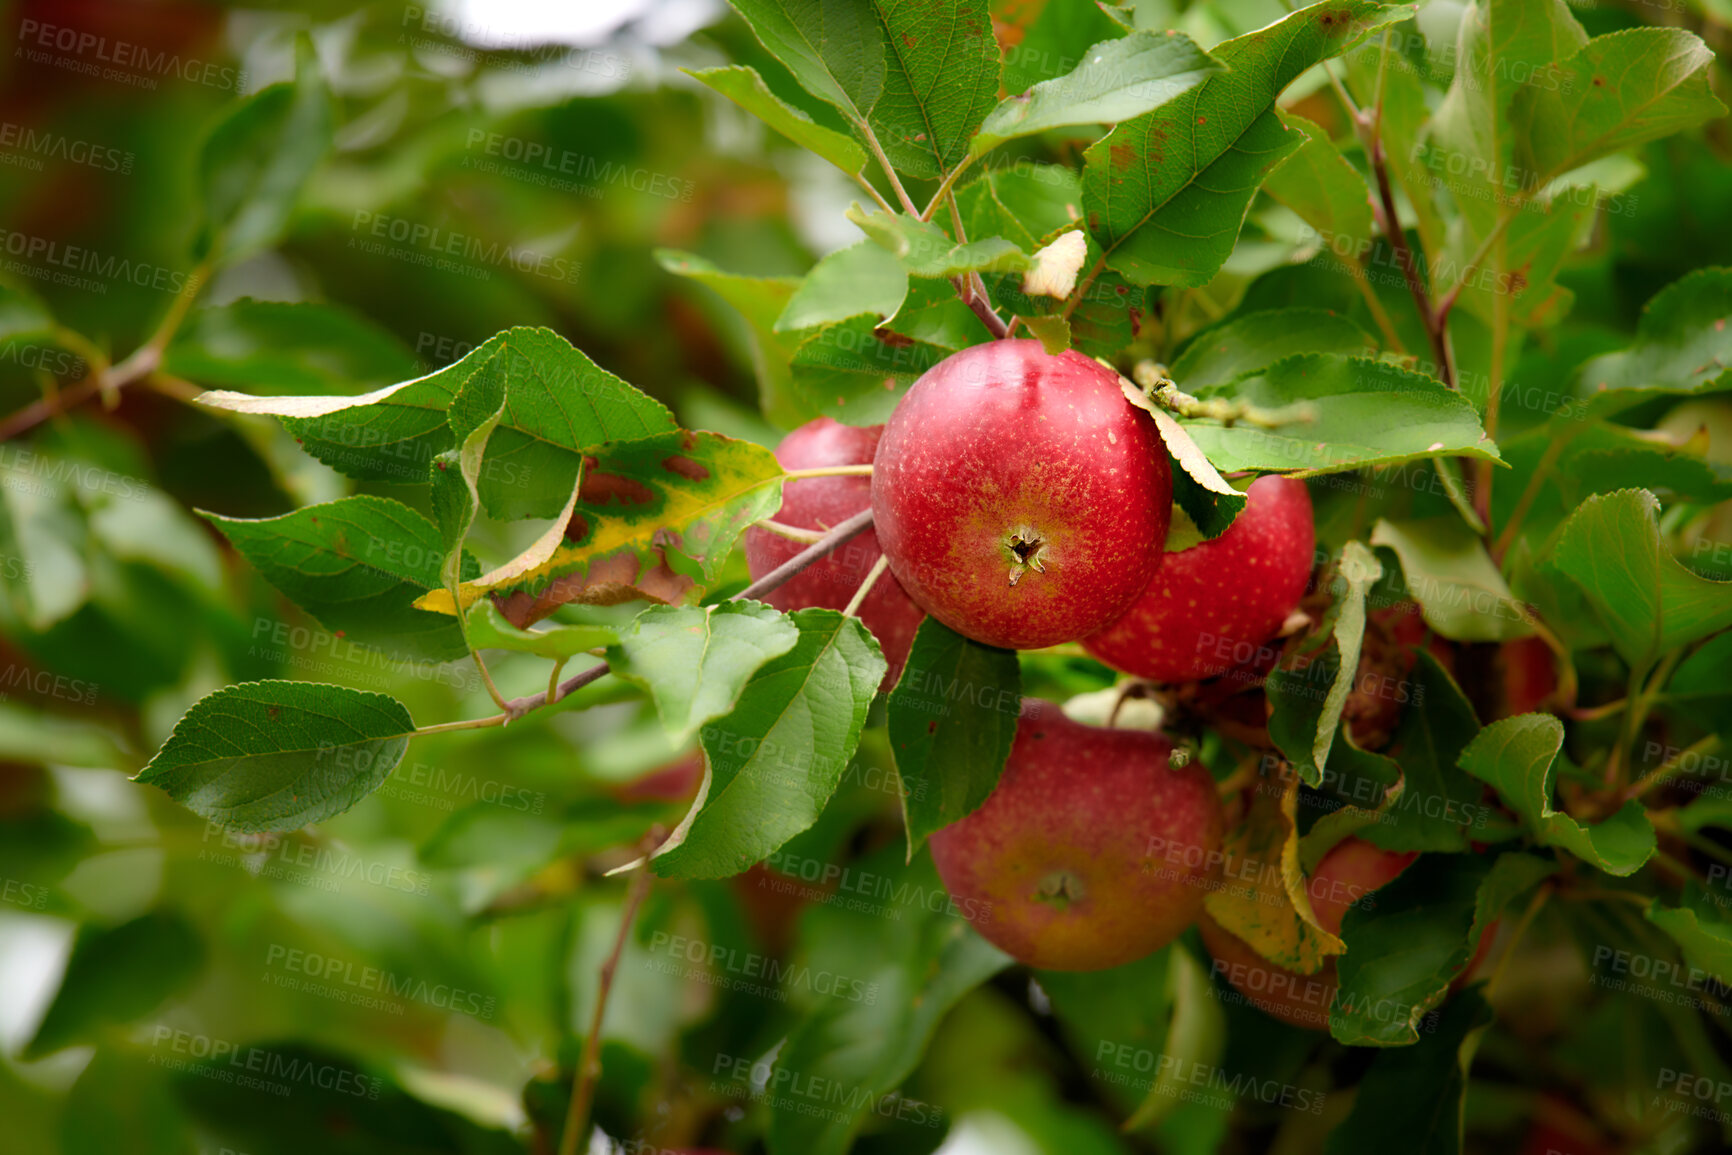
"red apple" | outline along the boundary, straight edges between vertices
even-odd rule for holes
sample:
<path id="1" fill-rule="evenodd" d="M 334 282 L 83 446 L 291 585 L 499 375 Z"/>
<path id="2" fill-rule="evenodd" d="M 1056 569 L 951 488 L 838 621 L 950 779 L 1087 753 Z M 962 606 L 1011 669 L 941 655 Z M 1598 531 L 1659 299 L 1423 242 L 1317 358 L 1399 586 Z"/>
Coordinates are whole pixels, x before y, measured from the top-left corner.
<path id="1" fill-rule="evenodd" d="M 765 596 L 764 601 L 783 612 L 812 607 L 844 609 L 881 554 L 877 533 L 869 529 Z M 776 450 L 777 459 L 789 470 L 872 463 L 884 426 L 852 427 L 821 417 L 787 434 Z M 786 482 L 778 522 L 805 529 L 826 530 L 867 508 L 871 500 L 871 480 L 863 476 L 836 476 Z M 859 608 L 859 618 L 878 640 L 890 667 L 881 686 L 887 690 L 899 677 L 923 614 L 891 573 L 882 574 Z M 759 578 L 806 548 L 806 544 L 756 527 L 745 534 L 746 557 L 753 578 Z"/>
<path id="2" fill-rule="evenodd" d="M 984 644 L 1026 650 L 1081 639 L 1117 618 L 1148 584 L 1160 562 L 1171 511 L 1171 476 L 1165 449 L 1151 419 L 1125 400 L 1117 374 L 1073 350 L 1052 357 L 1034 340 L 998 340 L 961 351 L 928 370 L 897 405 L 879 446 L 871 488 L 878 535 L 893 571 L 915 602 L 950 627 Z"/>
<path id="3" fill-rule="evenodd" d="M 1168 944 L 1195 920 L 1220 860 L 1223 817 L 1214 781 L 1197 763 L 1177 770 L 1168 764 L 1173 745 L 1163 736 L 1145 731 L 1100 729 L 1070 722 L 1054 704 L 1025 699 L 1012 750 L 999 785 L 980 809 L 931 836 L 932 853 L 945 886 L 961 907 L 983 911 L 975 929 L 1002 949 L 1030 966 L 1060 970 L 1096 970 L 1128 963 Z"/>
<path id="4" fill-rule="evenodd" d="M 1251 484 L 1245 509 L 1223 535 L 1168 555 L 1146 590 L 1124 615 L 1083 644 L 1099 660 L 1120 670 L 1167 684 L 1210 678 L 1256 658 L 1264 643 L 1273 638 L 1303 597 L 1313 567 L 1314 529 L 1311 501 L 1303 481 L 1267 475 Z"/>
<path id="5" fill-rule="evenodd" d="M 1199 921 L 1199 931 L 1215 962 L 1214 971 L 1224 977 L 1248 1002 L 1276 1018 L 1299 1027 L 1327 1030 L 1330 1010 L 1338 988 L 1336 965 L 1332 958 L 1315 974 L 1305 975 L 1281 967 L 1262 957 L 1248 944 L 1205 915 Z M 1347 909 L 1396 877 L 1419 855 L 1386 851 L 1358 838 L 1349 838 L 1331 849 L 1319 862 L 1307 882 L 1307 891 L 1319 926 L 1337 935 Z"/>

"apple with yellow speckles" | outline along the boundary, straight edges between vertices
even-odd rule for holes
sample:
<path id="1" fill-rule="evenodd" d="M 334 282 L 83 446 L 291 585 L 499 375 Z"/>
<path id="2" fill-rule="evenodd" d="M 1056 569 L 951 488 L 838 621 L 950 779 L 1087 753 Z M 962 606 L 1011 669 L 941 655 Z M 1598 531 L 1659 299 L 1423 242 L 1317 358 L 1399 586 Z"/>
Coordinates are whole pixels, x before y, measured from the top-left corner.
<path id="1" fill-rule="evenodd" d="M 878 446 L 871 488 L 876 530 L 891 570 L 916 603 L 951 628 L 976 641 L 1003 648 L 1030 649 L 1079 640 L 1118 618 L 1147 586 L 1159 567 L 1171 513 L 1172 483 L 1167 453 L 1151 418 L 1127 400 L 1116 372 L 1073 350 L 1052 356 L 1035 340 L 998 340 L 960 351 L 927 371 L 898 403 Z"/>

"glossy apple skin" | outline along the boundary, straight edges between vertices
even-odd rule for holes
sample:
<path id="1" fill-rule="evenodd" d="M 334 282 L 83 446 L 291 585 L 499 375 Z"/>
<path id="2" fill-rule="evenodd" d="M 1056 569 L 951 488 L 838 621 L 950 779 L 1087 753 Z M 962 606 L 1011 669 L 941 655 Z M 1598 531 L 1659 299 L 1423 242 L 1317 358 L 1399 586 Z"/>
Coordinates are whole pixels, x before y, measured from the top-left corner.
<path id="1" fill-rule="evenodd" d="M 1169 943 L 1195 920 L 1219 867 L 1223 817 L 1214 782 L 1198 764 L 1175 770 L 1168 765 L 1172 746 L 1165 737 L 1145 731 L 1099 729 L 1070 721 L 1051 703 L 1028 699 L 1023 704 L 1012 751 L 998 787 L 979 810 L 934 834 L 929 842 L 941 879 L 960 908 L 982 911 L 974 929 L 1015 958 L 1037 968 L 1074 971 L 1103 969 L 1134 961 Z"/>
<path id="2" fill-rule="evenodd" d="M 844 609 L 881 554 L 877 533 L 869 529 L 765 596 L 764 602 L 784 612 L 813 607 Z M 779 462 L 789 470 L 872 463 L 885 427 L 850 427 L 822 417 L 790 432 L 775 450 Z M 871 479 L 862 475 L 801 479 L 785 484 L 783 504 L 774 520 L 798 528 L 826 530 L 867 508 L 870 503 Z M 889 690 L 901 673 L 918 626 L 925 616 L 890 572 L 880 576 L 858 611 L 860 619 L 878 640 L 890 667 L 880 688 Z M 743 537 L 751 577 L 757 579 L 805 549 L 807 544 L 760 529 L 749 529 Z"/>
<path id="3" fill-rule="evenodd" d="M 1259 955 L 1255 949 L 1205 915 L 1199 919 L 1199 931 L 1215 962 L 1214 971 L 1226 979 L 1248 1002 L 1275 1018 L 1302 1028 L 1328 1031 L 1330 1009 L 1338 988 L 1336 965 L 1332 958 L 1316 973 L 1308 975 L 1282 968 Z M 1417 852 L 1388 852 L 1358 838 L 1347 839 L 1326 853 L 1307 881 L 1307 892 L 1320 927 L 1336 935 L 1347 910 L 1371 892 L 1393 880 L 1418 857 Z"/>
<path id="4" fill-rule="evenodd" d="M 1313 569 L 1315 538 L 1312 504 L 1303 481 L 1267 475 L 1250 485 L 1247 506 L 1222 536 L 1167 555 L 1145 591 L 1123 616 L 1082 643 L 1093 656 L 1116 669 L 1160 682 L 1179 683 L 1217 676 L 1238 665 L 1254 661 L 1264 643 L 1273 638 L 1304 596 Z"/>
<path id="5" fill-rule="evenodd" d="M 1081 639 L 1118 617 L 1148 584 L 1160 562 L 1171 511 L 1172 484 L 1167 454 L 1151 419 L 1126 401 L 1116 374 L 1074 350 L 1050 357 L 1034 340 L 997 340 L 956 353 L 923 374 L 897 406 L 880 441 L 871 488 L 878 535 L 898 579 L 918 605 L 956 631 L 991 646 L 1026 650 Z"/>

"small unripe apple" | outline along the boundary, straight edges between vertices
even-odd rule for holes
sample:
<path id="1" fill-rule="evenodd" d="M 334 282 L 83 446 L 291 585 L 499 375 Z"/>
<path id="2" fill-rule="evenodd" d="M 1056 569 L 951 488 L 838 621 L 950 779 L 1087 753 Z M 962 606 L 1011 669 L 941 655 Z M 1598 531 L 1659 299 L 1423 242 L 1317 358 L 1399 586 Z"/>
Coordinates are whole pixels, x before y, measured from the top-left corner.
<path id="1" fill-rule="evenodd" d="M 1303 481 L 1267 475 L 1250 485 L 1246 507 L 1221 536 L 1169 554 L 1144 592 L 1122 617 L 1082 643 L 1093 656 L 1116 669 L 1164 683 L 1188 682 L 1219 675 L 1239 664 L 1254 663 L 1263 644 L 1275 636 L 1303 597 L 1313 568 L 1314 526 L 1311 502 Z"/>
<path id="2" fill-rule="evenodd" d="M 1199 921 L 1199 931 L 1216 964 L 1214 968 L 1252 1005 L 1280 1020 L 1304 1028 L 1328 1030 L 1330 1010 L 1339 986 L 1335 961 L 1330 958 L 1318 972 L 1308 975 L 1282 968 L 1259 955 L 1255 949 L 1204 914 Z M 1347 910 L 1370 893 L 1391 881 L 1418 857 L 1417 852 L 1388 852 L 1358 838 L 1350 838 L 1333 847 L 1319 862 L 1305 885 L 1318 925 L 1336 935 Z"/>
<path id="3" fill-rule="evenodd" d="M 813 607 L 844 609 L 881 554 L 877 533 L 870 528 L 763 597 L 766 603 L 784 612 Z M 789 470 L 872 463 L 885 427 L 851 427 L 820 417 L 790 432 L 775 450 L 780 463 Z M 837 476 L 795 480 L 784 484 L 783 505 L 774 520 L 798 528 L 824 531 L 867 508 L 871 501 L 871 480 L 864 476 Z M 899 676 L 924 613 L 908 596 L 892 573 L 881 574 L 857 611 L 861 621 L 877 639 L 890 666 L 881 685 L 887 690 Z M 756 580 L 805 549 L 808 544 L 755 527 L 746 532 L 744 542 L 749 571 Z"/>
<path id="4" fill-rule="evenodd" d="M 1103 969 L 1134 961 L 1169 943 L 1195 920 L 1218 866 L 1224 819 L 1213 779 L 1197 763 L 1177 770 L 1170 765 L 1171 743 L 1156 732 L 1092 728 L 1067 719 L 1056 705 L 1027 698 L 1023 704 L 1010 757 L 997 788 L 977 811 L 933 834 L 930 847 L 944 885 L 960 906 L 984 912 L 973 923 L 981 934 L 1020 961 L 1039 968 L 1077 971 Z"/>
<path id="5" fill-rule="evenodd" d="M 897 405 L 879 446 L 871 488 L 878 535 L 894 572 L 915 602 L 954 630 L 988 645 L 1026 650 L 1081 639 L 1118 617 L 1148 584 L 1160 562 L 1171 512 L 1172 479 L 1165 449 L 1151 418 L 1126 401 L 1117 374 L 1073 350 L 1053 357 L 1035 340 L 999 340 L 960 351 L 927 371 Z"/>

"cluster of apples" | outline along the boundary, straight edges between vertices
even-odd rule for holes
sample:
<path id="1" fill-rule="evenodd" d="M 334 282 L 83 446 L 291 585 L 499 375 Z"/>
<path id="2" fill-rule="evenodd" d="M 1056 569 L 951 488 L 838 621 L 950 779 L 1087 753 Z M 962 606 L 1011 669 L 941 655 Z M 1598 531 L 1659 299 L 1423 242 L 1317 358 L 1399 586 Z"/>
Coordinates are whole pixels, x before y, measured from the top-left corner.
<path id="1" fill-rule="evenodd" d="M 776 452 L 787 469 L 873 463 L 872 475 L 801 479 L 787 484 L 779 522 L 823 530 L 871 505 L 875 528 L 767 596 L 777 608 L 844 607 L 882 552 L 889 566 L 857 611 L 884 648 L 893 685 L 925 614 L 986 645 L 1026 650 L 1075 641 L 1115 669 L 1168 684 L 1222 675 L 1276 635 L 1305 593 L 1313 566 L 1314 530 L 1310 500 L 1303 482 L 1271 475 L 1252 484 L 1246 509 L 1221 537 L 1166 553 L 1174 496 L 1168 456 L 1154 422 L 1126 399 L 1118 373 L 1074 351 L 1049 356 L 1036 340 L 1000 340 L 959 352 L 926 372 L 901 400 L 885 427 L 858 428 L 818 419 L 789 434 Z M 980 809 L 933 835 L 930 847 L 950 894 L 992 914 L 976 928 L 1012 956 L 1040 969 L 1091 970 L 1125 964 L 1164 946 L 1197 920 L 1219 865 L 1224 816 L 1214 781 L 1199 765 L 1173 766 L 1171 741 L 1156 732 L 1096 728 L 1073 722 L 1049 703 L 1026 700 L 1001 783 Z M 804 547 L 791 539 L 756 528 L 745 539 L 751 573 L 759 577 Z M 1219 953 L 1244 945 L 1221 930 L 1209 936 Z"/>

